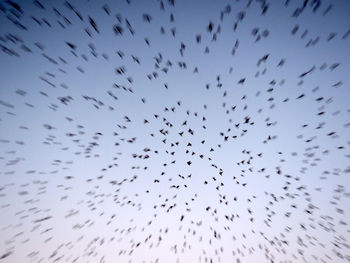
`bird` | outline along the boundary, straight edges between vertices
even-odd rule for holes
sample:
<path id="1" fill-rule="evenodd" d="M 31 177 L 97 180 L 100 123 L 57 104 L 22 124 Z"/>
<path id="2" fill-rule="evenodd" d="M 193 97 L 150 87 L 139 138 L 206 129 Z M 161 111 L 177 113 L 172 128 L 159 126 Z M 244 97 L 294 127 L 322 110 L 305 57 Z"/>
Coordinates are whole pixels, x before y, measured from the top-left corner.
<path id="1" fill-rule="evenodd" d="M 0 36 L 0 59 L 3 63 L 1 80 L 0 117 L 0 212 L 3 216 L 0 222 L 1 262 L 162 262 L 170 259 L 179 262 L 256 262 L 342 262 L 348 260 L 350 235 L 347 202 L 350 195 L 346 182 L 350 169 L 348 164 L 350 143 L 347 129 L 350 127 L 346 68 L 350 65 L 347 50 L 350 32 L 347 16 L 350 7 L 346 3 L 323 0 L 278 3 L 273 1 L 201 1 L 169 0 L 149 1 L 146 6 L 132 1 L 45 2 L 36 0 L 29 2 L 7 0 L 0 3 L 0 15 L 3 31 Z M 278 23 L 271 22 L 278 16 Z"/>

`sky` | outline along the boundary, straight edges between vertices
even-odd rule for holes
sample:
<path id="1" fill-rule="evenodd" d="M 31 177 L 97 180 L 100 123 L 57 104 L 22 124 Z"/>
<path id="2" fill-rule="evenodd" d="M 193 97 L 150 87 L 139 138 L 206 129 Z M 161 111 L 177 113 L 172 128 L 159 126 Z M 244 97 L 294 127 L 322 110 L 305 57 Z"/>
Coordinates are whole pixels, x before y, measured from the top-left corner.
<path id="1" fill-rule="evenodd" d="M 216 1 L 205 0 L 86 1 L 0 1 L 0 262 L 303 262 L 350 262 L 349 196 L 350 92 L 349 87 L 350 47 L 350 2 L 345 0 L 325 1 Z M 123 29 L 121 35 L 114 32 L 115 25 Z"/>

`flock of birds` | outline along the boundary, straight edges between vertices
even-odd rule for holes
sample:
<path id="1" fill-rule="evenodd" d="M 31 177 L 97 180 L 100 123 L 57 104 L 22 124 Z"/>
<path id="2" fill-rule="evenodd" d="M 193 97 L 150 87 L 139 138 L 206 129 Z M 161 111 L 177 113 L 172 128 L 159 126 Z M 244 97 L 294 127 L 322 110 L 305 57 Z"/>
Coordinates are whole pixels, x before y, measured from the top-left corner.
<path id="1" fill-rule="evenodd" d="M 184 0 L 124 1 L 19 1 L 5 0 L 0 2 L 1 91 L 0 100 L 0 262 L 238 262 L 350 262 L 350 179 L 350 113 L 348 79 L 349 55 L 345 54 L 350 43 L 349 2 L 321 0 L 285 1 L 188 1 Z"/>

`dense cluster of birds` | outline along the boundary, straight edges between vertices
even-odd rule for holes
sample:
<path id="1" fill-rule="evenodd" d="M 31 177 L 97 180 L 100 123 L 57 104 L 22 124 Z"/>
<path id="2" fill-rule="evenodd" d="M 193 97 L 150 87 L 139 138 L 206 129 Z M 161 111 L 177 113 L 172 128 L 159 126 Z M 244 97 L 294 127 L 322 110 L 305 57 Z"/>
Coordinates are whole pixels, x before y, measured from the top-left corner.
<path id="1" fill-rule="evenodd" d="M 347 86 L 349 65 L 350 23 L 346 15 L 350 8 L 347 2 L 314 0 L 296 1 L 285 0 L 209 1 L 164 0 L 144 1 L 19 1 L 5 0 L 0 2 L 0 62 L 1 66 L 0 124 L 0 262 L 237 262 L 350 262 L 350 161 L 350 92 Z"/>

